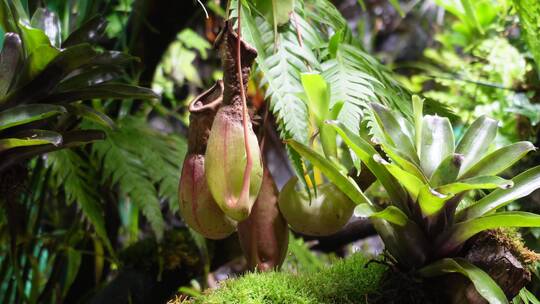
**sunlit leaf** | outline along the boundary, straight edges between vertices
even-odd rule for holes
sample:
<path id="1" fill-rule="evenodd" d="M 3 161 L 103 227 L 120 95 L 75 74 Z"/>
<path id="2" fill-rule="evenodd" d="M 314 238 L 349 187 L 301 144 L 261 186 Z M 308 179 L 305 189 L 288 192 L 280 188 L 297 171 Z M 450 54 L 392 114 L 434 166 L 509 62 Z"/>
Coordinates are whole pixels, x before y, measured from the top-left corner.
<path id="1" fill-rule="evenodd" d="M 462 163 L 463 159 L 463 155 L 459 154 L 451 154 L 446 157 L 435 170 L 430 180 L 430 186 L 435 187 L 440 186 L 444 184 L 448 184 L 453 182 L 457 179 Z"/>
<path id="2" fill-rule="evenodd" d="M 500 177 L 496 176 L 478 176 L 472 178 L 459 180 L 458 182 L 453 183 L 444 185 L 436 188 L 436 192 L 437 191 L 444 194 L 456 194 L 465 191 L 477 189 L 494 189 L 496 188 L 507 189 L 511 188 L 514 184 L 512 181 L 504 179 Z"/>
<path id="3" fill-rule="evenodd" d="M 328 122 L 332 125 L 348 146 L 356 155 L 368 168 L 377 178 L 385 188 L 392 200 L 399 202 L 405 199 L 405 194 L 397 181 L 388 171 L 385 166 L 378 162 L 372 157 L 375 155 L 379 155 L 375 148 L 359 136 L 350 131 L 344 124 L 334 121 Z"/>
<path id="4" fill-rule="evenodd" d="M 300 143 L 293 140 L 288 140 L 287 143 L 303 157 L 310 161 L 312 165 L 320 169 L 326 177 L 353 201 L 357 204 L 365 203 L 371 205 L 371 202 L 360 189 L 352 179 L 342 174 L 336 166 L 319 154 L 310 148 Z"/>
<path id="5" fill-rule="evenodd" d="M 390 206 L 385 208 L 381 211 L 377 211 L 372 205 L 362 203 L 356 206 L 354 210 L 354 215 L 358 217 L 362 217 L 383 219 L 393 224 L 400 226 L 405 226 L 409 219 L 407 217 L 405 213 L 398 208 L 394 206 Z"/>
<path id="6" fill-rule="evenodd" d="M 402 125 L 398 121 L 395 114 L 385 107 L 375 103 L 371 104 L 375 118 L 384 138 L 380 138 L 380 140 L 384 140 L 391 146 L 397 150 L 401 151 L 408 159 L 414 163 L 420 163 L 415 149 L 410 138 L 405 135 Z"/>
<path id="7" fill-rule="evenodd" d="M 540 187 L 540 166 L 536 166 L 518 175 L 512 179 L 514 186 L 508 189 L 499 189 L 495 190 L 475 203 L 471 206 L 461 211 L 458 215 L 458 219 L 472 219 L 488 213 L 506 205 L 510 202 L 528 195 Z"/>
<path id="8" fill-rule="evenodd" d="M 378 154 L 373 156 L 374 160 L 386 167 L 386 168 L 403 186 L 409 193 L 412 199 L 415 201 L 424 185 L 421 179 L 420 179 L 413 174 L 406 171 L 401 168 L 395 164 L 387 162 L 381 157 Z"/>
<path id="9" fill-rule="evenodd" d="M 34 13 L 31 20 L 31 26 L 40 29 L 45 33 L 49 39 L 51 44 L 55 47 L 59 48 L 61 43 L 61 27 L 59 19 L 57 15 L 53 12 L 45 8 L 38 8 Z"/>
<path id="10" fill-rule="evenodd" d="M 524 141 L 511 144 L 494 151 L 483 158 L 463 174 L 461 178 L 466 178 L 478 176 L 496 175 L 502 172 L 506 169 L 510 167 L 515 163 L 522 158 L 529 152 L 535 150 L 534 145 L 529 142 Z"/>
<path id="11" fill-rule="evenodd" d="M 485 230 L 506 227 L 540 227 L 540 215 L 527 212 L 516 211 L 512 212 L 502 212 L 475 218 L 455 224 L 445 235 L 440 238 L 441 245 L 438 250 L 443 254 L 447 254 L 453 251 L 470 238 L 480 232 Z"/>
<path id="12" fill-rule="evenodd" d="M 452 128 L 448 118 L 436 116 L 426 115 L 423 120 L 422 133 L 422 141 L 420 155 L 420 163 L 426 177 L 431 178 L 434 171 L 441 163 L 446 158 L 454 152 L 454 137 Z"/>
<path id="13" fill-rule="evenodd" d="M 456 153 L 462 154 L 464 158 L 461 168 L 462 173 L 472 165 L 479 161 L 484 155 L 495 138 L 497 133 L 497 121 L 486 116 L 481 116 L 476 119 L 466 131 L 456 148 Z"/>

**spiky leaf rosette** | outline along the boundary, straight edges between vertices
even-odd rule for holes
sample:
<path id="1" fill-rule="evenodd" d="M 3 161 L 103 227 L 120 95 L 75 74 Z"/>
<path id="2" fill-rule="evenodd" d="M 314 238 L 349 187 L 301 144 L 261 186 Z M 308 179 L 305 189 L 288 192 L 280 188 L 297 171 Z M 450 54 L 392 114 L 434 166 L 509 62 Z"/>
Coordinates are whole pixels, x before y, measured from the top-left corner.
<path id="1" fill-rule="evenodd" d="M 371 104 L 372 142 L 367 141 L 338 122 L 330 122 L 347 145 L 378 179 L 390 197 L 390 206 L 382 206 L 370 201 L 355 184 L 334 165 L 303 144 L 291 141 L 289 145 L 320 169 L 324 175 L 356 203 L 355 215 L 371 218 L 388 251 L 400 267 L 417 269 L 435 261 L 427 270 L 419 273 L 429 276 L 450 272 L 459 272 L 470 278 L 481 295 L 491 301 L 497 299 L 502 301 L 500 288 L 487 275 L 479 274 L 481 270 L 472 264 L 450 259 L 457 256 L 466 241 L 481 231 L 502 227 L 540 227 L 540 215 L 526 212 L 512 212 L 499 210 L 506 205 L 529 194 L 540 187 L 540 166 L 532 168 L 509 180 L 498 176 L 536 147 L 529 142 L 520 142 L 497 148 L 492 145 L 497 133 L 497 121 L 484 116 L 480 117 L 473 123 L 456 144 L 452 128 L 447 118 L 422 114 L 422 101 L 415 97 L 413 101 L 414 118 L 412 123 L 380 104 Z M 465 194 L 474 190 L 492 191 L 481 199 L 459 208 Z M 384 153 L 380 153 L 373 147 L 377 143 Z"/>

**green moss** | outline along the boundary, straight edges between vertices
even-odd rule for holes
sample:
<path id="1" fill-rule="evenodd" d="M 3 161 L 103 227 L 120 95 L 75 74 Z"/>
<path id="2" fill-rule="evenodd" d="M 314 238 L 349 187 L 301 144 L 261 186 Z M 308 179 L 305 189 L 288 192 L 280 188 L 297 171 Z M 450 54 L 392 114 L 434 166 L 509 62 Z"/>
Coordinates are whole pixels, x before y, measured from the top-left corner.
<path id="1" fill-rule="evenodd" d="M 367 295 L 376 291 L 379 287 L 380 283 L 387 268 L 379 264 L 371 263 L 366 266 L 369 260 L 359 253 L 316 272 L 309 272 L 298 274 L 294 274 L 283 272 L 251 273 L 239 278 L 226 281 L 216 290 L 196 299 L 193 303 L 239 303 L 246 304 L 279 303 L 304 303 L 308 304 L 323 303 L 327 304 L 336 303 L 364 303 Z"/>

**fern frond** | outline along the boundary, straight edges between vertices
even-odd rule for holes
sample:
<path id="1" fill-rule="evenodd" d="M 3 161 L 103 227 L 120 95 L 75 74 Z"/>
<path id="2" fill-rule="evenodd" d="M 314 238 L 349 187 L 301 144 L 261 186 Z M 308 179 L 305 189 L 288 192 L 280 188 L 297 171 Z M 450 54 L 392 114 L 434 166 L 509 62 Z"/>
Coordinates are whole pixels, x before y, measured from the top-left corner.
<path id="1" fill-rule="evenodd" d="M 97 235 L 102 239 L 110 253 L 114 253 L 112 247 L 107 235 L 104 217 L 99 195 L 96 188 L 92 183 L 96 180 L 96 173 L 88 161 L 79 156 L 75 151 L 66 149 L 47 154 L 47 160 L 50 165 L 52 172 L 52 181 L 56 189 L 63 189 L 66 196 L 66 200 L 68 204 L 75 202 L 81 209 L 84 215 L 92 225 Z"/>
<path id="2" fill-rule="evenodd" d="M 149 222 L 154 232 L 159 239 L 163 236 L 165 225 L 160 206 L 160 198 L 168 200 L 173 211 L 177 209 L 177 189 L 180 173 L 180 169 L 186 150 L 185 142 L 179 138 L 172 136 L 165 136 L 149 128 L 143 119 L 129 118 L 119 122 L 122 127 L 117 130 L 107 130 L 107 139 L 94 145 L 93 150 L 94 154 L 102 164 L 104 177 L 111 180 L 112 184 L 118 184 L 122 193 L 137 205 Z"/>

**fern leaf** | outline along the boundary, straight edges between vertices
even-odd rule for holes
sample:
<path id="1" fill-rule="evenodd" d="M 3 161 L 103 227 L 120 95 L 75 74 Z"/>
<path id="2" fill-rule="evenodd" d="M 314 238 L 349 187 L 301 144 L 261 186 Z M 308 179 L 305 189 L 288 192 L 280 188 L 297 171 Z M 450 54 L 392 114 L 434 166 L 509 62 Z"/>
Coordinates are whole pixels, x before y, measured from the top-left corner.
<path id="1" fill-rule="evenodd" d="M 95 181 L 95 173 L 89 163 L 72 150 L 65 149 L 47 154 L 47 159 L 51 166 L 53 181 L 57 188 L 62 188 L 66 196 L 67 203 L 70 204 L 76 202 L 81 209 L 84 215 L 92 225 L 97 235 L 102 239 L 110 253 L 114 253 L 106 232 L 103 211 L 100 202 L 100 198 L 95 186 L 91 184 Z"/>
<path id="2" fill-rule="evenodd" d="M 160 207 L 160 200 L 168 201 L 170 210 L 176 213 L 178 205 L 177 189 L 180 177 L 181 166 L 187 150 L 185 139 L 172 135 L 164 135 L 150 128 L 145 120 L 127 117 L 120 122 L 121 128 L 115 131 L 105 130 L 108 134 L 107 140 L 94 145 L 94 152 L 100 163 L 103 163 L 104 176 L 111 179 L 113 184 L 118 184 L 122 193 L 134 203 L 148 220 L 157 236 L 161 238 L 164 227 L 164 223 Z"/>

